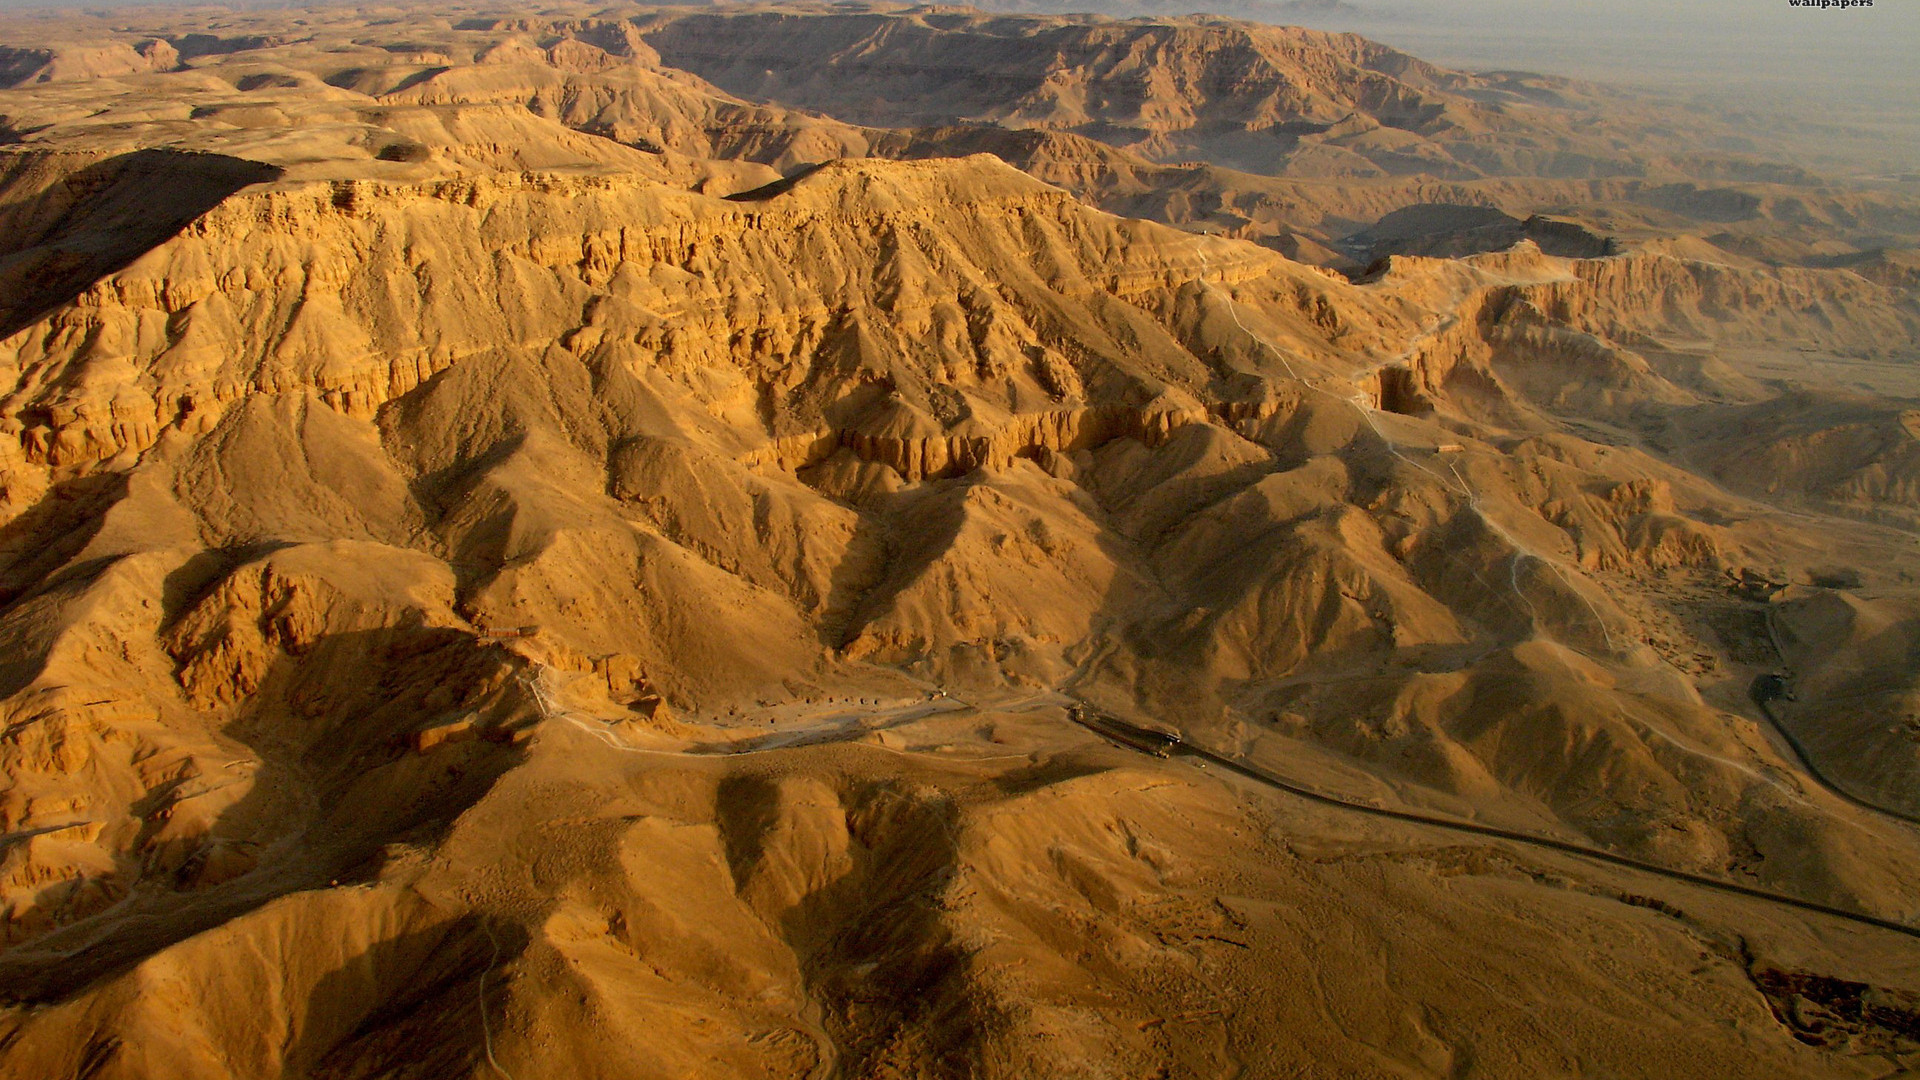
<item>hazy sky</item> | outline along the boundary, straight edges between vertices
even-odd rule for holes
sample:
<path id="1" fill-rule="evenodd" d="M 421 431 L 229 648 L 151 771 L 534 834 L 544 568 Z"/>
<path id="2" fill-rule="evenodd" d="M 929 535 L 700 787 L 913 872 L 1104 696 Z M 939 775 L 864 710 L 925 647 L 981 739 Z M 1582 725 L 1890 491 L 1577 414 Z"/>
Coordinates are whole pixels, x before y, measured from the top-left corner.
<path id="1" fill-rule="evenodd" d="M 1800 9 L 1783 0 L 1534 0 L 1349 0 L 1364 17 L 1331 16 L 1301 20 L 1328 29 L 1353 29 L 1436 62 L 1473 69 L 1513 67 L 1651 88 L 1718 103 L 1729 110 L 1749 108 L 1792 114 L 1808 131 L 1828 125 L 1851 132 L 1855 145 L 1884 151 L 1889 158 L 1920 163 L 1920 0 L 1876 0 L 1871 9 Z"/>
<path id="2" fill-rule="evenodd" d="M 1629 68 L 1657 68 L 1679 73 L 1736 58 L 1754 74 L 1811 75 L 1848 81 L 1861 73 L 1900 79 L 1907 90 L 1920 93 L 1920 3 L 1915 0 L 1877 0 L 1873 8 L 1840 10 L 1796 8 L 1784 0 L 1610 0 L 1604 3 L 1534 0 L 1362 0 L 1356 6 L 1381 17 L 1367 21 L 1383 25 L 1403 21 L 1405 35 L 1446 39 L 1448 47 L 1493 56 L 1529 51 L 1530 42 L 1549 47 L 1559 57 L 1601 75 L 1625 61 Z"/>

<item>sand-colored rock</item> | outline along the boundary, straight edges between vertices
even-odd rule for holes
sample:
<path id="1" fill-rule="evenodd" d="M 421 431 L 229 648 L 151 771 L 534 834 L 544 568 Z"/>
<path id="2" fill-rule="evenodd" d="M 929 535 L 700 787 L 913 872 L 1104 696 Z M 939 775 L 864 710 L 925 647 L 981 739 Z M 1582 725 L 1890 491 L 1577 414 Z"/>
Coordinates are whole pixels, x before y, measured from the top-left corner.
<path id="1" fill-rule="evenodd" d="M 1647 120 L 1597 87 L 1442 70 L 1361 39 L 1205 19 L 1013 18 L 876 10 L 166 14 L 3 24 L 0 173 L 0 1073 L 54 1077 L 1290 1075 L 1872 1076 L 1915 1054 L 1912 936 L 1523 843 L 1365 815 L 1356 805 L 1473 821 L 1910 925 L 1920 911 L 1913 783 L 1914 408 L 1920 318 L 1898 252 L 1855 267 L 1854 220 L 1901 235 L 1901 199 L 1694 151 L 1684 124 L 1627 157 L 1612 144 Z M 1073 723 L 1084 707 L 1149 724 L 1351 805 L 1313 803 L 1185 757 L 1149 758 Z M 1818 389 L 1769 353 L 1788 343 L 1855 386 Z"/>

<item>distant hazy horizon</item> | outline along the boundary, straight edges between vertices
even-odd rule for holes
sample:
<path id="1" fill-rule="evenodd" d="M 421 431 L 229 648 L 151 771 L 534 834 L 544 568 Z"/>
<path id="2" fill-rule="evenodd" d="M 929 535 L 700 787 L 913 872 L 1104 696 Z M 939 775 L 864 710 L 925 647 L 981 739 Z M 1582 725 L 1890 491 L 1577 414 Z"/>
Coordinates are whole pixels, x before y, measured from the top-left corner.
<path id="1" fill-rule="evenodd" d="M 973 0 L 985 10 L 1084 10 L 1123 15 L 1141 12 L 1208 11 L 1358 33 L 1443 65 L 1471 70 L 1520 69 L 1666 93 L 1744 117 L 1755 133 L 1780 135 L 1839 158 L 1877 167 L 1920 168 L 1920 10 L 1920 0 L 1875 0 L 1872 7 L 1847 10 L 1797 8 L 1787 0 L 1610 0 L 1606 3 L 1499 0 Z M 96 11 L 157 4 L 0 0 L 0 10 L 63 8 Z M 238 9 L 309 6 L 294 0 L 206 5 Z M 503 10 L 541 10 L 537 4 L 497 4 Z M 1792 121 L 1785 130 L 1772 127 L 1776 118 Z"/>
<path id="2" fill-rule="evenodd" d="M 1519 0 L 1354 0 L 1347 12 L 1303 13 L 1291 20 L 1328 29 L 1352 30 L 1440 64 L 1476 70 L 1517 68 L 1667 92 L 1738 108 L 1786 113 L 1805 123 L 1855 129 L 1854 140 L 1872 146 L 1878 135 L 1891 140 L 1878 148 L 1890 157 L 1920 164 L 1920 4 L 1909 0 L 1878 0 L 1872 8 L 1845 10 L 1796 8 L 1784 0 L 1614 0 L 1608 3 L 1523 2 Z"/>

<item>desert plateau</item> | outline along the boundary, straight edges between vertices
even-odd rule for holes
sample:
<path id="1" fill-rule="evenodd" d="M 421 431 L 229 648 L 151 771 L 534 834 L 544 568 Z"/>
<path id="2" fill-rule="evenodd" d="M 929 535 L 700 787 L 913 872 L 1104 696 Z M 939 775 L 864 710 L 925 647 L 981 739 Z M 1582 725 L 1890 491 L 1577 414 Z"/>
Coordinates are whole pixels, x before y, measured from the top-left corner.
<path id="1" fill-rule="evenodd" d="M 12 1080 L 1028 1080 L 1346 1078 L 1861 1078 L 1920 1077 L 1920 175 L 1912 164 L 1797 150 L 1795 132 L 1592 80 L 1446 67 L 1358 35 L 1281 25 L 1289 4 L 1090 13 L 875 3 L 496 7 L 452 4 L 0 10 L 0 1076 Z"/>

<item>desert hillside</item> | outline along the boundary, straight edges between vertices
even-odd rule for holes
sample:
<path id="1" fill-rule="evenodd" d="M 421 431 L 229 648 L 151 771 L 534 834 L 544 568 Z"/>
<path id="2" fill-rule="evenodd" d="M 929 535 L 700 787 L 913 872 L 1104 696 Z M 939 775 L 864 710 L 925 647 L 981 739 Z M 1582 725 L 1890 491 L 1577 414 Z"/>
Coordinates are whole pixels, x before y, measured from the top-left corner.
<path id="1" fill-rule="evenodd" d="M 1218 20 L 992 16 L 951 8 L 780 9 L 123 11 L 0 20 L 0 1074 L 73 1079 L 311 1077 L 1903 1076 L 1920 1062 L 1920 197 L 1806 174 L 1696 117 L 1550 76 L 1452 72 L 1356 37 Z"/>

